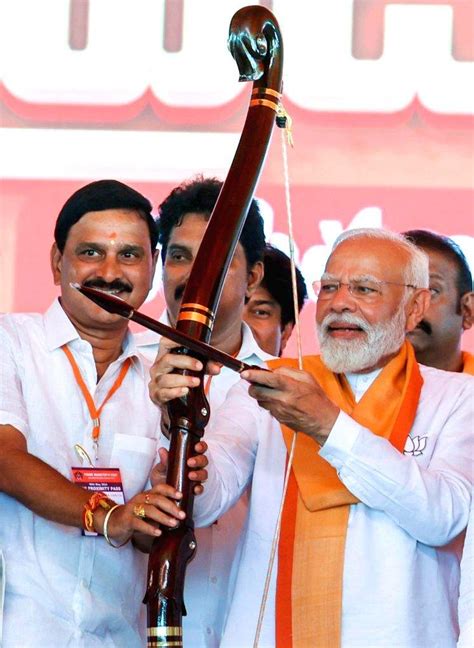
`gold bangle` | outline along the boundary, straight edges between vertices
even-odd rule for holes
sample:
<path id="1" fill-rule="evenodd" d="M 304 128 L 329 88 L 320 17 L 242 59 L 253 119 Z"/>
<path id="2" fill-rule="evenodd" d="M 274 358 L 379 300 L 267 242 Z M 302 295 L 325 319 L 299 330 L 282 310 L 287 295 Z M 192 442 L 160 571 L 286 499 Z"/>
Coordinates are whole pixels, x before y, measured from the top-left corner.
<path id="1" fill-rule="evenodd" d="M 111 514 L 121 505 L 116 504 L 108 510 L 104 519 L 103 530 L 103 534 L 106 541 L 111 547 L 115 548 L 119 548 L 125 545 L 130 539 L 130 538 L 121 543 L 117 545 L 113 543 L 110 539 L 108 535 L 108 524 Z"/>

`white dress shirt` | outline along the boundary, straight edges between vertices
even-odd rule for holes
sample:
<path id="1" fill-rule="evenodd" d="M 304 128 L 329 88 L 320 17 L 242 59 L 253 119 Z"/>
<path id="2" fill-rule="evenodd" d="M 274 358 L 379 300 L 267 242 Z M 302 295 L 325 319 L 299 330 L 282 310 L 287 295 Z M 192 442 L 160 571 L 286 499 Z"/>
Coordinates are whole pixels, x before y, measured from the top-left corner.
<path id="1" fill-rule="evenodd" d="M 474 645 L 474 500 L 471 504 L 471 509 L 462 556 L 461 565 L 461 576 L 459 606 L 459 618 L 460 632 L 458 648 L 472 648 Z"/>
<path id="2" fill-rule="evenodd" d="M 320 454 L 336 469 L 341 480 L 361 502 L 351 507 L 346 540 L 342 608 L 342 647 L 449 648 L 456 645 L 460 547 L 469 512 L 472 474 L 472 402 L 474 378 L 421 366 L 424 381 L 416 418 L 403 454 L 394 449 L 388 441 L 375 435 L 341 412 Z M 215 428 L 209 436 L 209 478 L 203 495 L 196 500 L 196 523 L 207 524 L 238 497 L 238 493 L 252 480 L 249 521 L 232 602 L 221 646 L 228 648 L 248 647 L 253 644 L 271 546 L 282 492 L 287 453 L 278 423 L 247 398 L 247 386 L 243 381 L 231 391 L 212 424 Z M 275 646 L 275 564 L 259 647 Z"/>
<path id="3" fill-rule="evenodd" d="M 224 620 L 233 583 L 231 569 L 248 511 L 248 495 L 246 491 L 230 510 L 220 517 L 217 523 L 205 528 L 196 529 L 197 549 L 195 557 L 188 566 L 185 581 L 184 600 L 188 615 L 183 618 L 183 628 L 184 646 L 191 648 L 217 648 L 220 644 Z M 220 374 L 210 379 L 208 397 L 211 409 L 211 422 L 218 407 L 223 403 L 230 388 L 239 381 L 239 374 L 223 366 Z M 272 357 L 259 348 L 249 327 L 243 322 L 242 345 L 237 358 L 250 364 L 261 365 Z M 150 359 L 154 360 L 158 349 L 159 335 L 149 332 L 135 334 L 137 348 Z M 170 325 L 165 311 L 159 321 Z M 209 440 L 208 430 L 206 430 L 204 439 Z"/>
<path id="4" fill-rule="evenodd" d="M 92 425 L 88 409 L 66 356 L 60 347 L 68 343 L 97 407 L 101 404 L 116 379 L 124 359 L 130 357 L 133 361 L 122 385 L 106 404 L 102 412 L 97 466 L 120 468 L 126 499 L 143 489 L 154 461 L 160 436 L 158 409 L 151 403 L 148 393 L 148 362 L 138 354 L 131 334 L 126 338 L 122 355 L 110 365 L 98 383 L 91 345 L 81 338 L 56 300 L 45 315 L 33 314 L 5 315 L 0 321 L 0 424 L 11 424 L 25 436 L 29 453 L 41 459 L 67 478 L 71 480 L 71 467 L 81 465 L 74 449 L 75 444 L 81 444 L 93 460 L 94 454 L 91 437 Z M 146 556 L 134 549 L 130 543 L 119 549 L 110 548 L 103 537 L 84 537 L 80 529 L 51 522 L 35 514 L 13 498 L 0 492 L 0 545 L 6 561 L 6 589 L 3 636 L 4 648 L 35 646 L 61 648 L 72 646 L 79 648 L 106 647 L 143 648 L 146 640 L 145 607 L 141 604 L 146 586 Z"/>

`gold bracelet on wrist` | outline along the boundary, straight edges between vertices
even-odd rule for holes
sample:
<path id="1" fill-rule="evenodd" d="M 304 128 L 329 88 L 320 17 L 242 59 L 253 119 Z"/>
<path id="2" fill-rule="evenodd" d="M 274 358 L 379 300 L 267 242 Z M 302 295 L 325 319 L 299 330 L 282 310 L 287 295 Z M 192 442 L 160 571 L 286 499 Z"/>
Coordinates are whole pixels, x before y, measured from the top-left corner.
<path id="1" fill-rule="evenodd" d="M 119 544 L 114 544 L 111 540 L 108 535 L 108 525 L 111 514 L 121 505 L 116 504 L 110 508 L 107 512 L 104 519 L 103 530 L 103 534 L 106 541 L 111 547 L 115 548 L 119 548 L 123 546 L 128 542 L 129 542 L 130 538 Z"/>

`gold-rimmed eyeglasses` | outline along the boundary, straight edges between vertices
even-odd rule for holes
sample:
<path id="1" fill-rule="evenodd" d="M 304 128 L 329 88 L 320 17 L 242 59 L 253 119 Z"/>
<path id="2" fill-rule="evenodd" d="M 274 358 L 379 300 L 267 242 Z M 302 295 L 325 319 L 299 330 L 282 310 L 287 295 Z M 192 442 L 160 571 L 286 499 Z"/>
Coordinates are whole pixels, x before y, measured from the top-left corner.
<path id="1" fill-rule="evenodd" d="M 375 301 L 384 294 L 382 289 L 384 285 L 392 285 L 414 289 L 418 288 L 414 285 L 380 280 L 352 280 L 348 282 L 343 282 L 331 279 L 324 279 L 313 282 L 313 288 L 318 300 L 329 300 L 340 290 L 342 286 L 346 286 L 350 294 L 357 300 L 366 302 Z"/>

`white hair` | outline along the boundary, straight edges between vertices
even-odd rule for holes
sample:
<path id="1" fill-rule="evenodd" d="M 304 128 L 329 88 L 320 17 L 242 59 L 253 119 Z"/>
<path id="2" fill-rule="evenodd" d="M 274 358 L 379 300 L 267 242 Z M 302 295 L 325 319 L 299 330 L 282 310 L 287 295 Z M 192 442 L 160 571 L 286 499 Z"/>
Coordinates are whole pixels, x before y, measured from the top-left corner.
<path id="1" fill-rule="evenodd" d="M 371 228 L 357 228 L 355 229 L 347 230 L 338 236 L 333 245 L 332 251 L 333 253 L 342 242 L 357 238 L 368 238 L 389 241 L 396 245 L 407 252 L 409 256 L 409 261 L 404 270 L 404 280 L 407 284 L 412 285 L 418 288 L 429 288 L 429 265 L 428 256 L 419 248 L 402 235 L 385 229 Z M 363 255 L 363 250 L 360 254 Z"/>

